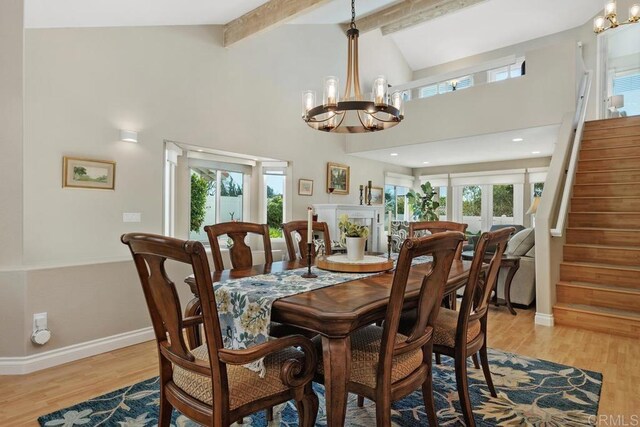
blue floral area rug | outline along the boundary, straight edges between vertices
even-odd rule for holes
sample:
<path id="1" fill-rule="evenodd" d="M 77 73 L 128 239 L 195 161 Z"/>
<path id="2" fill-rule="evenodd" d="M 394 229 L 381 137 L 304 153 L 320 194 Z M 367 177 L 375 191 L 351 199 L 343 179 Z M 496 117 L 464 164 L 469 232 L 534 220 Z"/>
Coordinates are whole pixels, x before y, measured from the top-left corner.
<path id="1" fill-rule="evenodd" d="M 498 398 L 491 398 L 481 370 L 477 370 L 469 363 L 469 387 L 476 423 L 481 426 L 516 426 L 525 425 L 554 427 L 593 425 L 596 419 L 602 381 L 602 374 L 509 353 L 489 349 L 489 356 L 493 380 L 498 392 Z M 70 427 L 77 426 L 156 427 L 159 401 L 158 377 L 156 377 L 39 418 L 40 425 Z M 455 384 L 455 375 L 451 359 L 443 356 L 443 365 L 434 365 L 434 390 L 439 421 L 442 426 L 464 425 Z M 428 425 L 421 392 L 417 391 L 393 405 L 392 416 L 394 426 L 424 426 Z M 245 420 L 241 427 L 281 426 L 286 427 L 298 426 L 296 409 L 292 401 L 274 408 L 274 422 L 268 423 L 262 411 Z M 375 425 L 375 403 L 366 400 L 363 408 L 357 408 L 355 396 L 350 395 L 346 422 L 347 426 L 368 427 Z M 321 400 L 316 426 L 326 426 L 324 389 L 315 383 L 314 387 Z M 172 427 L 195 427 L 199 425 L 174 410 Z"/>

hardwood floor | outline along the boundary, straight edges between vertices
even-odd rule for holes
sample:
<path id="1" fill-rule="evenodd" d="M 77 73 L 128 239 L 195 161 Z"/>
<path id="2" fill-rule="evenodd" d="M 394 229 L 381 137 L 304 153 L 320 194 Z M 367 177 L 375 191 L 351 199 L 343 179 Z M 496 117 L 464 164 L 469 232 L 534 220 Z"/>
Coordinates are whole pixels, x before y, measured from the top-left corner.
<path id="1" fill-rule="evenodd" d="M 518 310 L 518 316 L 509 315 L 505 307 L 495 308 L 491 307 L 489 315 L 489 347 L 600 372 L 605 376 L 599 410 L 600 415 L 619 415 L 640 417 L 640 374 L 638 358 L 640 351 L 640 340 L 561 326 L 550 328 L 533 325 L 534 310 Z M 154 341 L 133 346 L 23 376 L 0 376 L 0 426 L 36 426 L 36 417 L 151 377 L 157 374 L 157 360 Z"/>

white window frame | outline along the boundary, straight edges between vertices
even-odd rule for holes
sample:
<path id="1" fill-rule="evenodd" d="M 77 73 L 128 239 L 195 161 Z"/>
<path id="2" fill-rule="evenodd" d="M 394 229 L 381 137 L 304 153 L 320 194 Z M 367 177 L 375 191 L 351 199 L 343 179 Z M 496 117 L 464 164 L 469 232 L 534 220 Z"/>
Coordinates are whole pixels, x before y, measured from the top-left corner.
<path id="1" fill-rule="evenodd" d="M 288 212 L 289 176 L 290 174 L 288 162 L 262 162 L 260 177 L 260 212 L 260 217 L 265 225 L 267 222 L 267 184 L 265 179 L 265 175 L 270 175 L 281 176 L 284 178 L 283 189 L 283 223 L 287 222 L 289 217 Z M 277 238 L 271 238 L 272 242 L 277 242 L 284 241 L 284 234 L 283 237 Z"/>

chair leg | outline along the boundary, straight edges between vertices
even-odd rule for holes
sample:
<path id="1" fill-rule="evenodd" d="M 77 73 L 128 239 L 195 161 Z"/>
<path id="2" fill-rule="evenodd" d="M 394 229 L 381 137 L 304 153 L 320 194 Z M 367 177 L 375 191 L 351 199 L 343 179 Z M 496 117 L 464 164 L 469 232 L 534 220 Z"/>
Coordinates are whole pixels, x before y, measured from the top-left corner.
<path id="1" fill-rule="evenodd" d="M 161 390 L 160 403 L 158 422 L 158 427 L 168 427 L 171 425 L 171 421 L 173 409 L 172 405 L 168 401 L 164 395 L 164 394 Z"/>
<path id="2" fill-rule="evenodd" d="M 269 407 L 271 408 L 266 409 L 266 417 L 267 421 L 273 421 L 273 407 Z"/>
<path id="3" fill-rule="evenodd" d="M 457 311 L 457 296 L 455 292 L 454 292 L 450 294 L 450 302 L 451 310 Z"/>
<path id="4" fill-rule="evenodd" d="M 423 399 L 430 427 L 438 426 L 435 403 L 433 392 L 433 385 L 432 352 L 432 344 L 431 344 L 423 348 L 424 356 L 428 365 L 428 375 L 422 386 Z"/>
<path id="5" fill-rule="evenodd" d="M 468 392 L 468 382 L 466 365 L 466 361 L 465 357 L 455 357 L 455 367 L 456 383 L 461 407 L 465 421 L 466 427 L 475 427 L 475 421 L 473 415 L 471 404 Z"/>
<path id="6" fill-rule="evenodd" d="M 488 357 L 486 345 L 484 345 L 480 350 L 480 360 L 482 364 L 483 373 L 488 387 L 492 397 L 497 397 L 496 390 L 492 380 L 490 369 L 488 361 Z"/>
<path id="7" fill-rule="evenodd" d="M 478 355 L 479 354 L 475 353 L 472 355 L 472 359 L 474 364 L 475 369 L 480 369 L 480 364 L 478 359 Z"/>
<path id="8" fill-rule="evenodd" d="M 317 415 L 319 404 L 318 398 L 312 389 L 311 383 L 305 386 L 305 393 L 302 400 L 296 402 L 299 418 L 299 427 L 314 427 Z"/>
<path id="9" fill-rule="evenodd" d="M 435 356 L 436 364 L 439 365 L 441 364 L 441 355 L 438 353 L 436 353 Z"/>
<path id="10" fill-rule="evenodd" d="M 390 396 L 385 396 L 385 397 L 377 399 L 375 403 L 376 411 L 376 427 L 391 427 L 391 405 Z"/>
<path id="11" fill-rule="evenodd" d="M 357 401 L 357 406 L 362 408 L 364 405 L 364 397 L 359 395 L 358 394 Z"/>

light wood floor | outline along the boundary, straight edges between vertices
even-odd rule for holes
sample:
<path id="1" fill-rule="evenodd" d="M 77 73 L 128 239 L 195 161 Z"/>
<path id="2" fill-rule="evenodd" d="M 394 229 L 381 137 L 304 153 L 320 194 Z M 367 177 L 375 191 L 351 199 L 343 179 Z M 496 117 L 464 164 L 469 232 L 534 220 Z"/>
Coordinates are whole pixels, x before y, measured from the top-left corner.
<path id="1" fill-rule="evenodd" d="M 518 316 L 512 316 L 503 307 L 490 309 L 489 347 L 600 372 L 604 374 L 604 380 L 599 415 L 611 415 L 640 416 L 640 344 L 638 340 L 559 326 L 552 328 L 535 326 L 533 322 L 534 310 L 518 310 Z M 154 341 L 133 346 L 23 376 L 0 376 L 0 426 L 30 426 L 37 425 L 36 417 L 157 375 L 157 359 Z"/>

